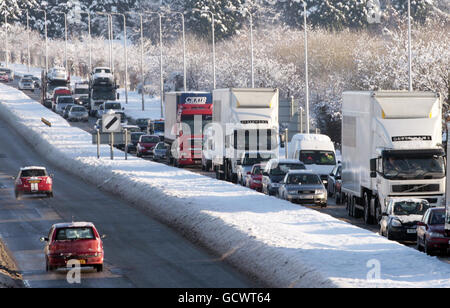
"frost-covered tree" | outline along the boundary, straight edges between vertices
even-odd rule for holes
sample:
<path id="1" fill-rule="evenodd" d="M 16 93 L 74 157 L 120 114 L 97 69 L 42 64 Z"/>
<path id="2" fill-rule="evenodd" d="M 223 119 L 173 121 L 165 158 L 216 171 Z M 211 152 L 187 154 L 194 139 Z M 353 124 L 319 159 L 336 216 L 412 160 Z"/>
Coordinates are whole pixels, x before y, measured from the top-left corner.
<path id="1" fill-rule="evenodd" d="M 7 15 L 9 18 L 14 19 L 19 18 L 25 14 L 24 10 L 29 9 L 34 7 L 38 4 L 36 0 L 1 0 L 0 3 L 0 16 L 4 17 L 3 16 Z"/>

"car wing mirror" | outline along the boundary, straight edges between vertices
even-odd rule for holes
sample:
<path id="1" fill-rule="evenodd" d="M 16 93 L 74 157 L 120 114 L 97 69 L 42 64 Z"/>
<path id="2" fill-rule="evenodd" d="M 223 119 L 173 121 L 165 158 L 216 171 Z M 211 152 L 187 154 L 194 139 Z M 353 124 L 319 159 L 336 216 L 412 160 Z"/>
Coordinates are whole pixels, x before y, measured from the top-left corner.
<path id="1" fill-rule="evenodd" d="M 50 240 L 46 237 L 41 237 L 40 240 L 40 242 L 47 242 Z"/>
<path id="2" fill-rule="evenodd" d="M 106 236 L 105 234 L 101 236 L 101 239 L 106 239 L 107 238 L 107 234 Z"/>
<path id="3" fill-rule="evenodd" d="M 50 174 L 50 177 L 53 178 L 54 178 L 54 174 Z"/>

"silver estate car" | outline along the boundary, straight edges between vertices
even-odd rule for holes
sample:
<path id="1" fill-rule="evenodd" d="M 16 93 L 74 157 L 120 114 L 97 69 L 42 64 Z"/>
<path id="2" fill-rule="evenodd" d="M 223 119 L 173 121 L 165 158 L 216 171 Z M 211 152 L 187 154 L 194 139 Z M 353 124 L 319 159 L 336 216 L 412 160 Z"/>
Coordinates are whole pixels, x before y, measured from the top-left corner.
<path id="1" fill-rule="evenodd" d="M 286 175 L 279 188 L 279 197 L 292 202 L 302 204 L 315 204 L 323 207 L 327 207 L 327 191 L 319 176 L 311 171 L 307 170 L 291 170 Z"/>

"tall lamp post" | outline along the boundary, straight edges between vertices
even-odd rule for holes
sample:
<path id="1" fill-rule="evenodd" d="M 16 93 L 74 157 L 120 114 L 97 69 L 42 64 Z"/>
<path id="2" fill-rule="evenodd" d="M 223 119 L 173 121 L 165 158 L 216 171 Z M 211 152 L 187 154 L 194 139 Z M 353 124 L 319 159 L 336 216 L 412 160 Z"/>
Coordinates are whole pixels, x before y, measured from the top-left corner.
<path id="1" fill-rule="evenodd" d="M 121 13 L 110 12 L 111 15 L 121 16 L 123 17 L 124 29 L 123 28 L 124 38 L 124 51 L 125 71 L 125 92 L 126 104 L 128 104 L 128 63 L 127 44 L 127 34 L 126 19 L 126 15 Z M 111 28 L 112 26 L 112 21 L 111 23 Z"/>
<path id="2" fill-rule="evenodd" d="M 159 29 L 160 49 L 160 106 L 161 118 L 165 117 L 164 116 L 163 109 L 164 89 L 163 68 L 163 53 L 162 26 L 162 14 L 158 12 L 150 11 L 145 11 L 146 14 L 157 14 L 159 17 Z"/>
<path id="3" fill-rule="evenodd" d="M 92 43 L 91 26 L 91 16 L 90 12 L 80 12 L 80 14 L 86 14 L 88 18 L 87 26 L 88 26 L 89 45 L 89 68 L 91 72 L 92 70 Z"/>
<path id="4" fill-rule="evenodd" d="M 182 29 L 183 49 L 183 72 L 184 80 L 183 78 L 184 86 L 184 90 L 186 93 L 187 89 L 187 77 L 186 58 L 186 47 L 185 28 L 185 20 L 184 13 L 180 12 L 172 11 L 167 12 L 170 13 L 181 16 L 182 25 Z"/>
<path id="5" fill-rule="evenodd" d="M 61 14 L 64 15 L 64 19 L 65 35 L 65 67 L 67 72 L 69 72 L 68 63 L 68 56 L 67 49 L 68 37 L 67 20 L 67 15 L 65 12 L 57 11 L 53 11 L 57 14 Z"/>
<path id="6" fill-rule="evenodd" d="M 7 68 L 9 64 L 9 60 L 8 53 L 9 55 L 8 44 L 8 22 L 7 13 L 6 11 L 4 16 L 5 28 L 5 61 L 5 65 Z"/>
<path id="7" fill-rule="evenodd" d="M 305 56 L 305 91 L 306 91 L 305 95 L 306 103 L 305 101 L 306 121 L 306 134 L 310 134 L 310 121 L 309 100 L 309 86 L 308 65 L 308 48 L 307 27 L 307 9 L 306 11 L 307 5 L 305 1 L 303 1 L 304 11 L 304 38 L 305 52 L 304 50 Z"/>
<path id="8" fill-rule="evenodd" d="M 413 90 L 412 79 L 412 60 L 411 41 L 411 5 L 410 0 L 408 0 L 408 87 L 410 92 L 414 91 Z"/>
<path id="9" fill-rule="evenodd" d="M 109 60 L 111 69 L 113 70 L 113 66 L 112 49 L 112 36 L 110 23 L 111 19 L 111 15 L 107 13 L 103 12 L 96 12 L 97 15 L 105 16 L 109 19 L 107 21 L 107 25 L 109 44 Z"/>

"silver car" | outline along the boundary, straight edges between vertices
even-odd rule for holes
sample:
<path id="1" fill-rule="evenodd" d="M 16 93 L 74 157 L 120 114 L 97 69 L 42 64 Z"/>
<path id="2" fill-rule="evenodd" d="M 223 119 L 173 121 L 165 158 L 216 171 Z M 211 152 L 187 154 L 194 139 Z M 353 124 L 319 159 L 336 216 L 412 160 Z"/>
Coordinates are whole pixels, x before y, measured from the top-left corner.
<path id="1" fill-rule="evenodd" d="M 69 112 L 68 113 L 68 121 L 79 121 L 88 122 L 89 118 L 88 112 L 85 107 L 81 106 L 72 106 Z"/>
<path id="2" fill-rule="evenodd" d="M 31 77 L 23 77 L 25 78 L 21 78 L 18 84 L 19 91 L 20 90 L 26 90 L 33 91 L 34 93 L 35 85 L 34 87 L 34 82 Z"/>
<path id="3" fill-rule="evenodd" d="M 322 207 L 326 207 L 327 203 L 327 191 L 319 176 L 311 171 L 305 170 L 291 170 L 286 175 L 279 189 L 279 197 L 292 202 L 302 204 L 314 204 L 319 205 Z"/>

